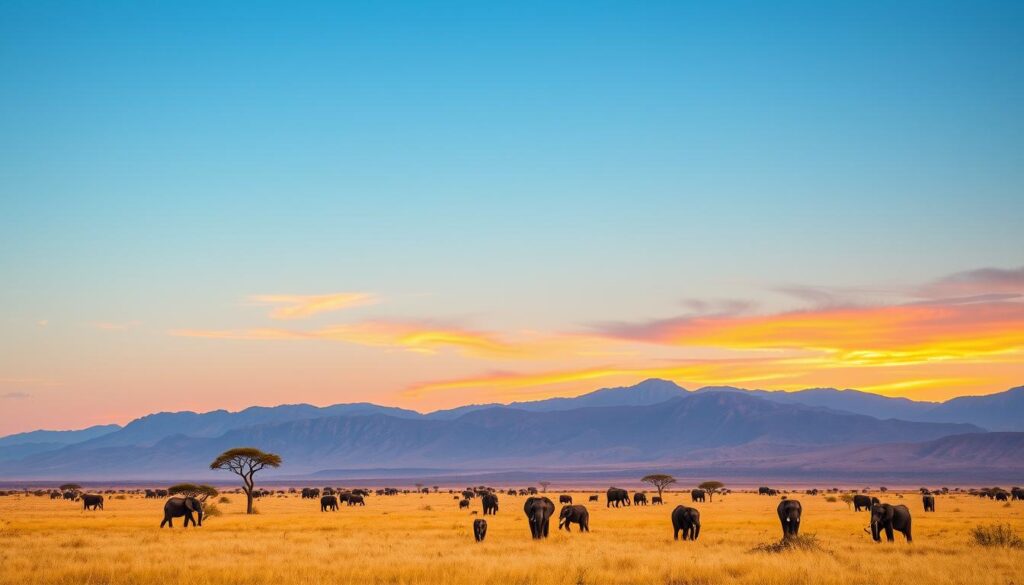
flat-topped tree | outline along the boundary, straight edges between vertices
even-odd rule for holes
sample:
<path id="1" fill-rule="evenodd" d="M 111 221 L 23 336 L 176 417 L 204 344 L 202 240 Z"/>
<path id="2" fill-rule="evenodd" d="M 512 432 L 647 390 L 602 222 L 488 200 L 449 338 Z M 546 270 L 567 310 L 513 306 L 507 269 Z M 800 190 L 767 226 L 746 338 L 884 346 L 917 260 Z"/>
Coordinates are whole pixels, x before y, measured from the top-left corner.
<path id="1" fill-rule="evenodd" d="M 216 497 L 219 493 L 217 489 L 211 486 L 203 484 L 198 485 L 185 483 L 186 484 L 177 484 L 172 486 L 167 489 L 168 495 L 181 495 L 187 497 L 193 497 L 205 502 L 210 497 Z"/>
<path id="2" fill-rule="evenodd" d="M 247 514 L 253 514 L 253 496 L 254 486 L 253 477 L 255 473 L 267 467 L 280 467 L 282 460 L 279 455 L 264 452 L 255 448 L 242 447 L 228 450 L 216 458 L 210 465 L 210 469 L 221 469 L 228 470 L 242 478 L 243 484 L 243 490 L 247 497 Z"/>
<path id="3" fill-rule="evenodd" d="M 81 491 L 82 488 L 81 485 L 74 483 L 67 483 L 62 485 L 58 488 L 62 491 L 69 491 L 76 492 Z"/>
<path id="4" fill-rule="evenodd" d="M 641 482 L 650 484 L 657 489 L 659 498 L 663 497 L 663 490 L 672 484 L 676 482 L 676 480 L 673 476 L 666 474 L 652 474 L 642 477 Z"/>
<path id="5" fill-rule="evenodd" d="M 708 495 L 709 501 L 713 501 L 713 494 L 724 488 L 724 483 L 717 481 L 706 481 L 698 485 L 698 488 L 704 490 Z"/>
<path id="6" fill-rule="evenodd" d="M 542 488 L 542 492 L 546 493 L 548 488 L 551 484 L 551 482 L 549 481 L 540 481 L 539 484 Z"/>

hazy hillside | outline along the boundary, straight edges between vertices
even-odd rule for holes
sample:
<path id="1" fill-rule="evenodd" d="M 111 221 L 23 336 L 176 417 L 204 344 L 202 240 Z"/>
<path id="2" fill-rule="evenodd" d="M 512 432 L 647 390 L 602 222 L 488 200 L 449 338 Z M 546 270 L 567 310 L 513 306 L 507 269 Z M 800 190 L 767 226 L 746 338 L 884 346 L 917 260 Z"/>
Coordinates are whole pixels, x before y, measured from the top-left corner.
<path id="1" fill-rule="evenodd" d="M 331 468 L 411 467 L 490 468 L 513 466 L 587 466 L 678 460 L 695 451 L 748 446 L 758 451 L 778 444 L 781 453 L 795 445 L 811 450 L 833 445 L 926 441 L 953 434 L 977 432 L 981 429 L 970 425 L 883 420 L 791 404 L 782 404 L 741 393 L 708 393 L 681 396 L 655 405 L 594 407 L 548 412 L 531 412 L 509 407 L 494 407 L 471 412 L 450 421 L 382 415 L 320 417 L 234 429 L 215 437 L 170 436 L 149 445 L 113 446 L 90 441 L 19 461 L 0 464 L 0 472 L 8 476 L 102 475 L 108 477 L 125 477 L 210 474 L 205 466 L 218 452 L 234 446 L 253 445 L 282 454 L 292 475 Z"/>

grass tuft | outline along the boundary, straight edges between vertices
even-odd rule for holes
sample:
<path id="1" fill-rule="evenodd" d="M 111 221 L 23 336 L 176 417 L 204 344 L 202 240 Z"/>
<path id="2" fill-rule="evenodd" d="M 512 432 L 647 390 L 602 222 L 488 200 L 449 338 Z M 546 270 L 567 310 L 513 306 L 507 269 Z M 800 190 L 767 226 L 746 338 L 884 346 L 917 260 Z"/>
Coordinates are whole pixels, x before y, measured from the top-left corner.
<path id="1" fill-rule="evenodd" d="M 975 543 L 981 546 L 990 547 L 1024 548 L 1024 541 L 1014 530 L 1008 523 L 1007 525 L 977 526 L 972 530 L 971 534 Z"/>

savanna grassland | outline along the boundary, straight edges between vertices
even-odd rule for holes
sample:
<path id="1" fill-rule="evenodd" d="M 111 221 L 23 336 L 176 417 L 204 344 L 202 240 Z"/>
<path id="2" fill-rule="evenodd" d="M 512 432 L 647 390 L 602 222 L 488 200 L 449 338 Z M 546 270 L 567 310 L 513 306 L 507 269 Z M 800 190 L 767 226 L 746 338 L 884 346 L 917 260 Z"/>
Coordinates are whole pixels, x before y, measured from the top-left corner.
<path id="1" fill-rule="evenodd" d="M 179 517 L 173 529 L 160 529 L 163 501 L 131 496 L 121 499 L 108 495 L 104 512 L 82 511 L 80 503 L 25 495 L 0 497 L 0 584 L 274 584 L 366 583 L 567 584 L 589 583 L 686 584 L 740 583 L 901 584 L 1024 584 L 1024 549 L 1008 547 L 985 547 L 974 543 L 970 528 L 1008 523 L 1018 534 L 1024 534 L 1024 502 L 1007 504 L 965 495 L 937 496 L 937 513 L 924 515 L 918 494 L 887 494 L 882 501 L 907 504 L 913 512 L 914 544 L 907 544 L 898 533 L 896 544 L 874 544 L 864 530 L 869 514 L 853 512 L 843 501 L 828 502 L 825 495 L 794 495 L 805 507 L 801 533 L 814 535 L 809 548 L 774 552 L 757 547 L 779 541 L 780 529 L 775 510 L 779 498 L 743 493 L 714 498 L 714 502 L 691 504 L 689 493 L 666 493 L 666 505 L 609 509 L 603 503 L 587 502 L 588 493 L 569 492 L 591 510 L 591 533 L 558 531 L 555 517 L 547 541 L 532 541 L 522 507 L 526 497 L 501 495 L 499 515 L 487 517 L 489 528 L 485 543 L 473 542 L 471 523 L 480 516 L 461 509 L 449 493 L 369 496 L 365 507 L 342 507 L 340 511 L 320 513 L 318 500 L 304 500 L 295 495 L 258 499 L 258 515 L 244 515 L 244 496 L 227 493 L 228 503 L 216 503 L 222 515 L 205 518 L 203 527 L 183 529 Z M 697 542 L 672 541 L 670 512 L 679 503 L 696 506 L 702 513 L 702 533 Z M 478 498 L 469 510 L 481 510 Z M 547 494 L 556 502 L 559 491 Z"/>

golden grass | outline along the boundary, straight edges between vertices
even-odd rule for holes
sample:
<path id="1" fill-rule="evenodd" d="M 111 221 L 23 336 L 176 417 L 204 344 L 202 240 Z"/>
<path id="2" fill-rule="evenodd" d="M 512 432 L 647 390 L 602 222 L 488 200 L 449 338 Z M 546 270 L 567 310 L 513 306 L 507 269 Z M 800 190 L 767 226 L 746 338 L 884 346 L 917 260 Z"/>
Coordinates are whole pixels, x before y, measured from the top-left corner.
<path id="1" fill-rule="evenodd" d="M 591 509 L 591 534 L 558 532 L 555 518 L 548 541 L 532 542 L 522 508 L 525 497 L 500 496 L 501 513 L 488 519 L 489 529 L 485 543 L 473 542 L 471 520 L 481 517 L 459 509 L 450 494 L 369 496 L 365 507 L 344 507 L 336 513 L 319 513 L 319 502 L 293 496 L 258 500 L 259 515 L 244 516 L 244 497 L 230 495 L 230 503 L 217 504 L 224 515 L 210 519 L 200 528 L 159 529 L 163 501 L 131 496 L 123 500 L 107 498 L 106 511 L 82 512 L 80 504 L 31 496 L 0 497 L 0 584 L 208 584 L 212 585 L 380 583 L 553 584 L 624 583 L 676 585 L 730 583 L 757 584 L 993 584 L 1024 583 L 1024 550 L 974 545 L 970 530 L 977 525 L 1005 524 L 1024 535 L 1024 503 L 1010 506 L 965 495 L 938 496 L 936 513 L 925 515 L 915 493 L 904 496 L 914 518 L 914 543 L 874 544 L 864 532 L 868 513 L 854 513 L 842 502 L 827 502 L 824 496 L 795 495 L 804 505 L 803 533 L 816 535 L 814 547 L 759 553 L 758 546 L 779 541 L 780 531 L 775 513 L 778 498 L 737 493 L 695 506 L 702 512 L 702 532 L 698 542 L 673 541 L 669 514 L 676 504 L 689 502 L 688 494 L 666 493 L 667 505 L 613 509 L 587 502 L 586 494 L 573 492 L 574 499 Z M 891 493 L 883 499 L 898 502 L 898 496 Z M 481 509 L 477 499 L 470 510 Z"/>

